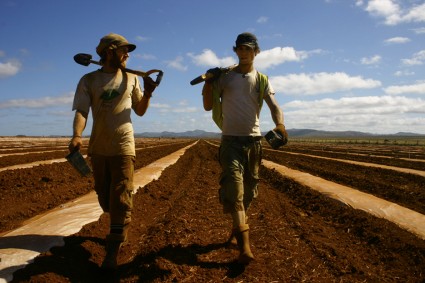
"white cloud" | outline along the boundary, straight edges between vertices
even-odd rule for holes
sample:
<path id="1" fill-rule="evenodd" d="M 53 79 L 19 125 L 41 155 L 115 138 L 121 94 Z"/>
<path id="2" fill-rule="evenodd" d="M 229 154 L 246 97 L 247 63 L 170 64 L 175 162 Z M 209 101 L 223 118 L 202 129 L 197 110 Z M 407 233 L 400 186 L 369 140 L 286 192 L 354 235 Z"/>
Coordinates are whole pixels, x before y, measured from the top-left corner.
<path id="1" fill-rule="evenodd" d="M 425 27 L 420 28 L 414 29 L 412 30 L 417 34 L 425 34 Z"/>
<path id="2" fill-rule="evenodd" d="M 201 54 L 197 55 L 190 53 L 187 54 L 192 60 L 193 63 L 198 66 L 209 67 L 226 67 L 235 64 L 236 62 L 234 58 L 229 56 L 230 57 L 218 58 L 217 56 L 213 51 L 209 49 L 205 49 Z"/>
<path id="3" fill-rule="evenodd" d="M 257 19 L 257 23 L 266 23 L 268 21 L 268 17 L 263 16 Z"/>
<path id="4" fill-rule="evenodd" d="M 255 60 L 255 66 L 260 70 L 264 70 L 268 68 L 282 64 L 286 62 L 298 62 L 306 59 L 313 54 L 319 54 L 323 52 L 323 51 L 319 49 L 310 51 L 297 51 L 291 47 L 276 47 L 271 49 L 262 51 L 257 56 Z"/>
<path id="5" fill-rule="evenodd" d="M 390 44 L 399 44 L 406 43 L 412 41 L 408 38 L 404 37 L 392 37 L 394 38 L 390 38 L 384 41 L 385 43 Z"/>
<path id="6" fill-rule="evenodd" d="M 171 106 L 167 104 L 155 103 L 150 103 L 149 107 L 161 109 L 167 109 L 171 108 Z"/>
<path id="7" fill-rule="evenodd" d="M 384 18 L 384 23 L 387 25 L 395 25 L 403 23 L 416 22 L 425 22 L 425 3 L 420 5 L 416 5 L 409 7 L 402 7 L 399 5 L 400 1 L 394 0 L 369 0 L 365 6 L 363 1 L 357 1 L 357 6 L 362 7 L 369 13 L 374 16 Z M 406 5 L 405 3 L 402 4 Z"/>
<path id="8" fill-rule="evenodd" d="M 199 109 L 196 107 L 183 107 L 181 108 L 174 108 L 172 111 L 172 112 L 177 113 L 193 113 L 198 111 Z"/>
<path id="9" fill-rule="evenodd" d="M 418 84 L 399 86 L 391 86 L 384 89 L 385 93 L 392 95 L 397 95 L 409 93 L 407 94 L 425 94 L 425 83 L 419 83 Z"/>
<path id="10" fill-rule="evenodd" d="M 410 65 L 408 66 L 415 65 L 423 65 L 425 61 L 425 50 L 422 50 L 418 52 L 414 54 L 413 54 L 412 58 L 408 59 L 403 59 L 401 60 L 404 65 Z"/>
<path id="11" fill-rule="evenodd" d="M 414 74 L 416 73 L 406 70 L 402 70 L 404 71 L 398 71 L 393 74 L 397 77 L 408 76 L 416 75 Z"/>
<path id="12" fill-rule="evenodd" d="M 354 130 L 375 133 L 394 133 L 394 128 L 398 131 L 424 133 L 425 113 L 425 100 L 402 97 L 386 96 L 366 96 L 364 97 L 346 97 L 338 99 L 325 99 L 310 101 L 295 100 L 283 105 L 283 109 L 285 114 L 285 123 L 288 128 L 310 128 L 328 130 Z"/>
<path id="13" fill-rule="evenodd" d="M 15 108 L 44 108 L 58 106 L 68 105 L 72 105 L 74 94 L 73 92 L 59 96 L 55 97 L 43 97 L 35 99 L 14 99 L 2 102 L 0 102 L 0 109 Z"/>
<path id="14" fill-rule="evenodd" d="M 149 40 L 149 38 L 141 36 L 136 36 L 136 41 L 143 42 L 145 42 Z"/>
<path id="15" fill-rule="evenodd" d="M 270 80 L 276 92 L 292 94 L 311 95 L 344 91 L 348 91 L 354 89 L 367 89 L 380 87 L 382 82 L 370 79 L 365 79 L 360 76 L 350 76 L 345 73 L 340 72 L 334 73 L 323 73 L 305 74 L 306 73 L 297 74 L 292 74 L 285 76 L 280 76 L 270 77 Z"/>
<path id="16" fill-rule="evenodd" d="M 174 69 L 182 71 L 185 71 L 189 68 L 183 64 L 184 59 L 183 58 L 182 56 L 178 56 L 172 61 L 167 61 L 167 66 Z"/>
<path id="17" fill-rule="evenodd" d="M 264 70 L 268 68 L 282 64 L 286 62 L 298 62 L 306 59 L 313 54 L 319 54 L 324 52 L 319 49 L 308 51 L 297 51 L 291 47 L 276 47 L 271 49 L 262 51 L 256 56 L 255 63 L 255 67 L 260 70 Z M 226 67 L 237 63 L 233 57 L 229 57 L 219 58 L 212 50 L 206 49 L 200 54 L 196 55 L 192 53 L 188 53 L 188 56 L 191 57 L 194 64 L 199 66 L 216 67 Z"/>
<path id="18" fill-rule="evenodd" d="M 18 61 L 14 60 L 10 60 L 9 62 L 4 63 L 0 62 L 0 79 L 16 75 L 19 71 L 21 67 L 21 63 Z"/>
<path id="19" fill-rule="evenodd" d="M 296 100 L 285 104 L 284 109 L 304 109 L 310 111 L 313 109 L 318 110 L 323 110 L 322 116 L 344 115 L 351 114 L 366 114 L 370 113 L 383 115 L 391 113 L 425 113 L 425 100 L 418 98 L 409 98 L 402 96 L 366 96 L 362 97 L 345 97 L 337 99 L 332 99 L 328 98 L 319 100 L 307 101 Z"/>
<path id="20" fill-rule="evenodd" d="M 373 56 L 369 58 L 364 57 L 364 58 L 361 59 L 361 64 L 366 65 L 374 65 L 379 64 L 382 58 L 380 57 L 382 56 L 376 55 L 374 56 Z"/>

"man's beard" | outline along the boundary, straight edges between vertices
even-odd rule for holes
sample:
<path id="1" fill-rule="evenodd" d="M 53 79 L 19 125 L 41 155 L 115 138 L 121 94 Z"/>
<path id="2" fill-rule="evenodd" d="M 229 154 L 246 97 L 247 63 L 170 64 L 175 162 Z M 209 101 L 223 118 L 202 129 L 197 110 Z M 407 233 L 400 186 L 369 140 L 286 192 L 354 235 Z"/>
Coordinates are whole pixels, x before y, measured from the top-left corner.
<path id="1" fill-rule="evenodd" d="M 121 62 L 121 59 L 117 56 L 118 55 L 114 52 L 110 62 L 110 65 L 111 67 L 119 69 L 127 67 L 126 66 L 125 61 L 123 62 Z"/>

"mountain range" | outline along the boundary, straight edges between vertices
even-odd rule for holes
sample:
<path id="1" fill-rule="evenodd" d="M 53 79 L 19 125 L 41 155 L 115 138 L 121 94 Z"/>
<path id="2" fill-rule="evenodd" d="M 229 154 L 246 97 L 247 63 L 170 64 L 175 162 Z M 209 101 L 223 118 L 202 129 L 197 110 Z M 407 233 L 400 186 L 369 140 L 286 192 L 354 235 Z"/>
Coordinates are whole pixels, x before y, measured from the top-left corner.
<path id="1" fill-rule="evenodd" d="M 310 129 L 288 129 L 287 132 L 289 137 L 304 138 L 318 137 L 341 138 L 370 137 L 425 137 L 425 134 L 421 134 L 408 132 L 400 132 L 392 134 L 377 134 L 355 131 L 322 131 Z M 220 138 L 221 133 L 215 132 L 209 132 L 201 130 L 192 130 L 194 131 L 178 132 L 171 132 L 167 131 L 159 132 L 148 132 L 138 133 L 134 135 L 137 137 L 145 137 L 184 138 Z M 264 135 L 267 133 L 263 133 L 263 137 Z"/>

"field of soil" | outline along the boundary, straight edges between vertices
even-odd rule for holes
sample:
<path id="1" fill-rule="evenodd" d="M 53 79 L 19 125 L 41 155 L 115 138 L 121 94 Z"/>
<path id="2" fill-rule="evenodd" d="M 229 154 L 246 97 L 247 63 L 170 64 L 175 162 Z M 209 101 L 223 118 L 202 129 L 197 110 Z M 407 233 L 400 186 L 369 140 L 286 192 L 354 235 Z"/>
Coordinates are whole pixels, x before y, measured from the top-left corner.
<path id="1" fill-rule="evenodd" d="M 225 242 L 230 232 L 231 222 L 228 216 L 223 214 L 218 199 L 218 182 L 220 167 L 217 159 L 218 141 L 155 139 L 137 139 L 137 169 L 190 144 L 193 144 L 177 162 L 164 170 L 160 178 L 139 189 L 135 196 L 133 216 L 128 242 L 124 245 L 119 256 L 119 269 L 114 273 L 106 273 L 99 268 L 104 256 L 104 238 L 108 230 L 108 215 L 102 215 L 99 220 L 86 225 L 77 233 L 64 238 L 65 244 L 42 253 L 24 268 L 16 271 L 12 282 L 425 282 L 425 241 L 386 220 L 378 218 L 323 195 L 274 171 L 261 166 L 260 194 L 248 212 L 252 250 L 257 260 L 244 268 L 235 263 L 238 253 L 235 249 L 226 247 Z M 344 162 L 350 160 L 425 171 L 425 151 L 424 147 L 357 145 L 353 147 L 346 145 L 289 144 L 276 152 L 264 145 L 264 159 L 338 183 L 398 204 L 425 215 L 425 177 L 382 168 Z M 0 171 L 0 214 L 0 234 L 23 225 L 30 218 L 92 191 L 93 182 L 91 178 L 82 178 L 66 161 L 21 169 Z M 20 140 L 0 140 L 0 169 L 14 165 L 61 158 L 67 154 L 66 146 L 67 140 L 55 139 L 32 140 L 24 138 Z"/>

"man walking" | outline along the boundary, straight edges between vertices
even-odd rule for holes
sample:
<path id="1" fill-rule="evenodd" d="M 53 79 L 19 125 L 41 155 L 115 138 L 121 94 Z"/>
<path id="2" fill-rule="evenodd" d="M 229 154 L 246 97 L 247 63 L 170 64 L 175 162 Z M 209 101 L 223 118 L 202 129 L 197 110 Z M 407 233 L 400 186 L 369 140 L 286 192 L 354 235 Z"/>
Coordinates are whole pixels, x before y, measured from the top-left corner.
<path id="1" fill-rule="evenodd" d="M 88 154 L 91 159 L 95 184 L 95 188 L 101 208 L 110 215 L 110 230 L 106 238 L 106 255 L 101 268 L 110 269 L 117 269 L 117 257 L 122 243 L 126 240 L 131 217 L 133 201 L 132 193 L 133 189 L 133 178 L 135 158 L 135 146 L 133 128 L 130 116 L 132 108 L 138 116 L 143 116 L 148 108 L 151 97 L 156 85 L 152 79 L 144 76 L 144 91 L 141 90 L 138 76 L 124 71 L 129 54 L 136 46 L 130 43 L 122 36 L 118 34 L 111 33 L 101 38 L 96 50 L 97 54 L 100 56 L 101 68 L 85 75 L 80 79 L 75 94 L 73 105 L 75 112 L 73 124 L 73 135 L 69 145 L 69 151 L 81 150 L 82 144 L 82 134 L 85 129 L 90 108 L 92 112 L 93 123 L 88 148 Z"/>
<path id="2" fill-rule="evenodd" d="M 238 64 L 227 72 L 223 72 L 218 67 L 207 71 L 211 79 L 206 80 L 202 90 L 203 98 L 203 106 L 206 111 L 213 110 L 213 119 L 222 131 L 219 159 L 222 170 L 220 178 L 220 201 L 223 206 L 223 212 L 231 215 L 233 225 L 231 238 L 236 238 L 240 253 L 238 263 L 247 264 L 254 258 L 250 248 L 249 237 L 249 226 L 246 220 L 246 214 L 252 200 L 258 196 L 259 168 L 262 154 L 261 135 L 259 124 L 259 117 L 263 101 L 265 101 L 270 109 L 272 118 L 276 126 L 274 130 L 287 139 L 287 135 L 284 125 L 283 113 L 274 97 L 274 91 L 267 77 L 254 68 L 254 60 L 260 49 L 255 34 L 245 32 L 238 35 L 233 49 L 239 60 Z"/>

